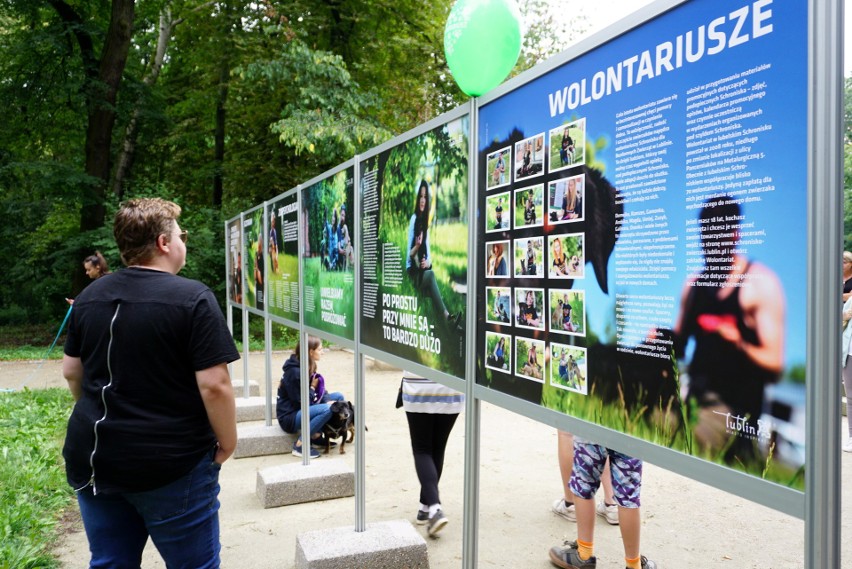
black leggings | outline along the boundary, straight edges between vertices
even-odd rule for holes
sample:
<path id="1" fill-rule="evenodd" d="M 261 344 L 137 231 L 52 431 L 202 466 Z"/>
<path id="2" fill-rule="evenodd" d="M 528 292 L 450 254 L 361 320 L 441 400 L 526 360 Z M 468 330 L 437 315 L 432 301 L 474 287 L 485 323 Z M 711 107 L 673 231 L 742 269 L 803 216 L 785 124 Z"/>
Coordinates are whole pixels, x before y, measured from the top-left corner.
<path id="1" fill-rule="evenodd" d="M 442 473 L 446 446 L 451 431 L 459 414 L 439 414 L 406 412 L 409 428 L 412 449 L 417 475 L 421 485 L 420 498 L 421 503 L 428 506 L 440 503 L 438 485 Z"/>

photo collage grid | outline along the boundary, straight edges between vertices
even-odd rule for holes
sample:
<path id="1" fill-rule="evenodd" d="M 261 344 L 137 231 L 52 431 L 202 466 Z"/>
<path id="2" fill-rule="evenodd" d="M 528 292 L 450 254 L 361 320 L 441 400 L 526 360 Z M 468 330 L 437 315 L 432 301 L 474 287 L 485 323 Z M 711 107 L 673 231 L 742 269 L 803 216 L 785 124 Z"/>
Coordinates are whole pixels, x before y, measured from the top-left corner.
<path id="1" fill-rule="evenodd" d="M 487 154 L 485 174 L 485 320 L 488 325 L 485 334 L 485 367 L 496 372 L 511 375 L 587 395 L 586 308 L 582 283 L 585 276 L 585 235 L 584 228 L 585 170 L 585 118 L 579 118 Z"/>

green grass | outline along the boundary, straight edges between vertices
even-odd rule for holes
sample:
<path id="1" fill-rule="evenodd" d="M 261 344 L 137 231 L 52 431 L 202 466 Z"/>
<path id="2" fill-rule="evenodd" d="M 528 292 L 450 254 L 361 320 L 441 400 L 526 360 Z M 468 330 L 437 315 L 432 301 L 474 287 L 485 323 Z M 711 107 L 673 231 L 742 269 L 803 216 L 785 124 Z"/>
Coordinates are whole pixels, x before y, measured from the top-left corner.
<path id="1" fill-rule="evenodd" d="M 726 464 L 724 455 L 727 449 L 722 449 L 714 453 L 698 451 L 694 435 L 697 413 L 693 412 L 691 419 L 683 406 L 677 413 L 671 406 L 655 408 L 640 405 L 629 410 L 623 400 L 606 404 L 591 390 L 587 397 L 569 393 L 545 384 L 541 402 L 543 406 L 571 415 L 680 452 L 720 464 Z M 763 460 L 758 458 L 748 463 L 739 462 L 735 465 L 726 465 L 759 478 L 799 490 L 804 490 L 804 468 L 793 469 L 774 460 L 771 448 L 769 455 Z"/>
<path id="2" fill-rule="evenodd" d="M 330 271 L 323 268 L 320 257 L 313 257 L 305 260 L 305 273 L 303 277 L 306 290 L 310 287 L 314 287 L 314 306 L 305 305 L 305 324 L 349 339 L 354 339 L 355 321 L 355 300 L 353 292 L 354 288 L 354 271 Z M 322 288 L 327 288 L 344 291 L 343 298 L 331 300 L 333 310 L 327 311 L 322 308 Z M 323 311 L 346 316 L 346 326 L 328 323 L 322 320 Z"/>
<path id="3" fill-rule="evenodd" d="M 0 327 L 0 361 L 39 360 L 44 359 L 59 330 L 60 322 L 53 324 L 6 326 Z M 55 346 L 50 352 L 48 358 L 53 360 L 62 358 L 62 344 L 64 343 L 65 335 L 64 330 Z"/>
<path id="4" fill-rule="evenodd" d="M 48 569 L 58 567 L 58 560 L 50 553 L 60 535 L 60 518 L 73 501 L 73 491 L 66 483 L 61 451 L 61 445 L 73 400 L 67 389 L 53 389 L 0 394 L 0 478 L 3 482 L 0 486 L 0 569 Z"/>

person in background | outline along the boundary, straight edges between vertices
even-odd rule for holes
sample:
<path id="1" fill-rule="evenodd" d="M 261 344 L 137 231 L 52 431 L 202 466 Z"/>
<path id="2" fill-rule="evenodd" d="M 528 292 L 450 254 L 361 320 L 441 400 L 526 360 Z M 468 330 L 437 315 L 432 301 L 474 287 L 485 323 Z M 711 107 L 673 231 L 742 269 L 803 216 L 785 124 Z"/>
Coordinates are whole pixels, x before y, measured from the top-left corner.
<path id="1" fill-rule="evenodd" d="M 88 277 L 92 280 L 96 280 L 106 275 L 111 273 L 107 262 L 100 251 L 95 251 L 95 253 L 85 258 L 83 262 L 84 269 Z M 74 303 L 74 299 L 70 298 L 65 298 L 69 305 Z"/>
<path id="2" fill-rule="evenodd" d="M 573 443 L 573 465 L 569 485 L 574 498 L 578 537 L 576 541 L 567 541 L 561 546 L 555 546 L 550 549 L 549 556 L 552 564 L 563 569 L 595 569 L 597 560 L 594 554 L 595 503 L 594 496 L 601 483 L 602 473 L 608 464 L 611 472 L 615 501 L 618 505 L 618 518 L 623 542 L 625 569 L 657 569 L 658 565 L 640 553 L 640 530 L 641 526 L 640 497 L 642 474 L 642 461 L 605 447 L 575 437 Z"/>
<path id="3" fill-rule="evenodd" d="M 852 319 L 852 296 L 844 304 L 842 311 L 842 316 L 843 328 L 841 345 L 842 351 L 841 355 L 842 377 L 844 389 L 846 396 L 847 418 L 852 418 L 852 381 L 852 365 L 849 364 L 850 345 L 852 344 L 852 325 L 849 324 Z M 849 421 L 848 431 L 849 437 L 842 447 L 842 451 L 852 453 L 852 421 Z"/>
<path id="4" fill-rule="evenodd" d="M 309 420 L 309 439 L 312 446 L 325 447 L 329 442 L 321 434 L 321 430 L 331 417 L 331 402 L 345 400 L 344 394 L 337 392 L 328 392 L 325 385 L 325 380 L 317 371 L 317 362 L 321 359 L 323 351 L 322 340 L 316 336 L 308 335 L 308 354 L 309 364 L 308 368 L 310 387 L 310 406 L 308 410 Z M 276 406 L 276 416 L 281 429 L 288 433 L 300 433 L 302 418 L 301 395 L 300 342 L 297 342 L 293 352 L 283 365 L 283 374 L 278 388 Z M 303 437 L 300 436 L 293 444 L 292 455 L 299 457 L 303 455 Z M 310 458 L 320 458 L 320 454 L 316 449 L 310 448 Z M 329 446 L 336 446 L 332 441 Z"/>
<path id="5" fill-rule="evenodd" d="M 220 467 L 233 453 L 237 442 L 235 403 L 227 364 L 240 358 L 214 294 L 202 283 L 176 276 L 186 262 L 186 234 L 177 223 L 181 210 L 177 204 L 157 198 L 132 199 L 121 205 L 114 218 L 114 235 L 126 269 L 97 280 L 78 295 L 70 317 L 62 369 L 76 403 L 69 419 L 63 454 L 68 482 L 76 492 L 91 554 L 90 567 L 140 567 L 143 550 L 149 536 L 168 567 L 218 568 L 220 563 L 218 480 Z"/>
<path id="6" fill-rule="evenodd" d="M 442 510 L 439 493 L 439 484 L 443 468 L 446 447 L 451 432 L 459 414 L 464 409 L 464 394 L 438 383 L 404 372 L 402 383 L 402 400 L 408 423 L 415 466 L 420 485 L 420 503 L 416 518 L 418 525 L 428 524 L 427 533 L 433 537 L 446 526 L 449 521 Z"/>
<path id="7" fill-rule="evenodd" d="M 573 468 L 574 452 L 574 438 L 571 433 L 559 430 L 557 444 L 558 458 L 563 490 L 563 496 L 557 499 L 552 506 L 552 512 L 570 521 L 577 521 L 574 503 L 574 497 L 570 490 L 569 485 Z M 601 475 L 601 482 L 604 492 L 604 499 L 596 503 L 596 513 L 603 518 L 611 525 L 618 525 L 618 509 L 614 499 L 611 474 L 608 461 Z"/>
<path id="8" fill-rule="evenodd" d="M 90 279 L 94 280 L 111 273 L 107 262 L 100 251 L 95 251 L 95 253 L 85 258 L 83 264 L 86 273 Z"/>

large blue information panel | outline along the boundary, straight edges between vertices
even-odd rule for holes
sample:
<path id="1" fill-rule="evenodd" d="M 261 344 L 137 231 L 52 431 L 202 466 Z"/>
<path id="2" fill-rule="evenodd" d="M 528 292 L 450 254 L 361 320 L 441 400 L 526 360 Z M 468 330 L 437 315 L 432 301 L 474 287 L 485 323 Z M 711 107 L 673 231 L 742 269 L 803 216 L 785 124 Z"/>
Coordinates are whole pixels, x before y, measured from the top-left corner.
<path id="1" fill-rule="evenodd" d="M 728 0 L 685 3 L 508 93 L 483 104 L 478 115 L 478 191 L 477 382 L 483 386 L 796 489 L 804 489 L 805 437 L 805 363 L 807 104 L 808 6 L 806 0 Z"/>

